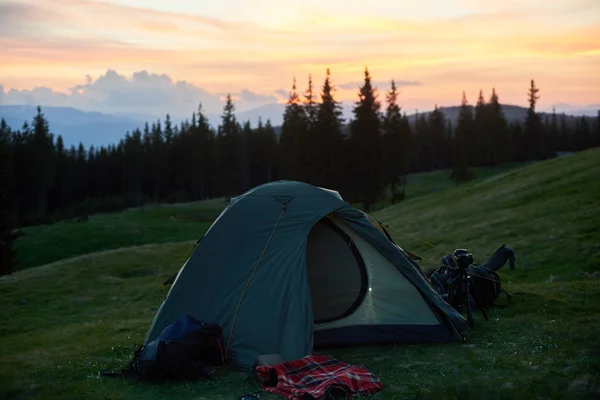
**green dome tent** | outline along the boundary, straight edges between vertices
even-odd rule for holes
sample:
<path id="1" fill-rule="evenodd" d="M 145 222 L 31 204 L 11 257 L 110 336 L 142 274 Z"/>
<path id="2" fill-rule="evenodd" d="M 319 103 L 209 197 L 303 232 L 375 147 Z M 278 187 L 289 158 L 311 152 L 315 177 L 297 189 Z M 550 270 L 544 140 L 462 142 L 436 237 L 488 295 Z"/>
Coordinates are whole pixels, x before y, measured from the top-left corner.
<path id="1" fill-rule="evenodd" d="M 146 336 L 146 345 L 180 315 L 189 314 L 198 319 L 219 324 L 223 329 L 227 353 L 233 365 L 243 369 L 251 368 L 256 357 L 265 354 L 280 354 L 284 360 L 295 360 L 310 354 L 315 347 L 393 342 L 436 342 L 460 339 L 465 320 L 432 289 L 419 268 L 370 216 L 346 203 L 337 192 L 294 181 L 279 181 L 261 185 L 232 200 L 206 233 L 177 275 Z"/>

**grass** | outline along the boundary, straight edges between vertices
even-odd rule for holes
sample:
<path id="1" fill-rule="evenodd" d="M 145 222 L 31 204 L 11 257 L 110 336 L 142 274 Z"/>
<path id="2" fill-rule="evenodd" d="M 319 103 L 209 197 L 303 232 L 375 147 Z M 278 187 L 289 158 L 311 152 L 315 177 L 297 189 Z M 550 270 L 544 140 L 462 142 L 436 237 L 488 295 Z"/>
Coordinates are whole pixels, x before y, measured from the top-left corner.
<path id="1" fill-rule="evenodd" d="M 435 193 L 456 187 L 456 183 L 449 179 L 449 171 L 443 170 L 437 170 L 424 173 L 414 174 L 407 175 L 406 199 L 408 200 L 425 195 Z M 472 168 L 473 176 L 471 183 L 475 182 L 479 182 L 491 177 L 525 165 L 524 163 L 507 163 L 492 167 L 478 167 Z"/>
<path id="2" fill-rule="evenodd" d="M 501 270 L 506 288 L 511 292 L 524 292 L 508 301 L 501 297 L 486 323 L 477 313 L 475 330 L 466 330 L 467 341 L 451 344 L 392 345 L 339 349 L 326 352 L 348 363 L 361 363 L 383 379 L 384 390 L 372 399 L 454 398 L 597 398 L 600 394 L 600 346 L 597 339 L 600 333 L 600 280 L 588 274 L 599 270 L 600 237 L 596 221 L 600 221 L 599 150 L 594 150 L 505 172 L 471 184 L 423 196 L 377 212 L 375 216 L 390 224 L 390 233 L 400 245 L 427 258 L 420 265 L 433 268 L 440 257 L 463 245 L 473 251 L 477 260 L 483 261 L 503 242 L 517 250 L 517 270 Z M 141 342 L 166 291 L 159 284 L 182 265 L 194 241 L 151 244 L 149 235 L 145 245 L 101 251 L 21 271 L 0 279 L 0 381 L 0 398 L 13 399 L 234 399 L 259 387 L 248 376 L 225 370 L 218 373 L 214 382 L 156 385 L 98 377 L 98 371 L 120 369 L 129 359 L 137 344 Z M 176 206 L 151 211 L 171 216 Z M 129 218 L 121 214 L 102 218 Z M 205 205 L 185 205 L 191 209 Z"/>
<path id="3" fill-rule="evenodd" d="M 15 247 L 19 261 L 19 270 L 93 252 L 140 245 L 196 240 L 200 238 L 227 204 L 223 198 L 211 201 L 173 205 L 155 205 L 131 209 L 124 212 L 94 215 L 83 221 L 71 220 L 49 225 L 30 227 L 23 229 L 24 235 L 17 240 Z"/>
<path id="4" fill-rule="evenodd" d="M 514 169 L 478 182 L 474 182 L 449 190 L 407 201 L 402 205 L 381 210 L 374 214 L 379 220 L 390 225 L 390 232 L 398 243 L 425 258 L 420 264 L 425 268 L 434 268 L 441 258 L 456 248 L 465 247 L 472 251 L 477 261 L 484 262 L 503 242 L 517 251 L 518 268 L 513 271 L 502 270 L 503 276 L 515 282 L 519 280 L 540 281 L 548 279 L 579 279 L 583 274 L 600 271 L 600 227 L 598 223 L 600 219 L 600 183 L 597 178 L 600 174 L 600 148 L 572 156 L 541 162 L 524 168 Z"/>

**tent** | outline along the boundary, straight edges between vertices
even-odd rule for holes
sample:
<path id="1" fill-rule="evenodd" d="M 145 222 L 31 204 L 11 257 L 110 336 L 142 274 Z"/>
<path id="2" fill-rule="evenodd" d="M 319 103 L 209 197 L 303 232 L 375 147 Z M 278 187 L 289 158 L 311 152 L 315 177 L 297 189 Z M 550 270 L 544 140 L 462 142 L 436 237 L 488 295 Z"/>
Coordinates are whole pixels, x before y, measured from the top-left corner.
<path id="1" fill-rule="evenodd" d="M 232 365 L 242 369 L 251 368 L 257 355 L 280 354 L 285 361 L 305 357 L 318 347 L 396 342 L 440 342 L 460 339 L 465 320 L 433 290 L 418 266 L 372 217 L 345 202 L 338 192 L 295 181 L 277 181 L 258 186 L 238 197 L 232 199 L 202 238 L 179 271 L 157 313 L 147 334 L 145 343 L 149 342 L 180 315 L 189 314 L 200 320 L 217 323 L 223 328 L 227 353 Z"/>

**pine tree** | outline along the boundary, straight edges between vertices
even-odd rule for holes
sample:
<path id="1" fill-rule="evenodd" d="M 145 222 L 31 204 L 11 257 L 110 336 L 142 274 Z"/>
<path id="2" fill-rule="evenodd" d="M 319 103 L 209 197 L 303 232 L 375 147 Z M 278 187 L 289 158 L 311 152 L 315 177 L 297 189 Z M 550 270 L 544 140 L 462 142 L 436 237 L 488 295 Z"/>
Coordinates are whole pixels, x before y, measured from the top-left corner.
<path id="1" fill-rule="evenodd" d="M 528 94 L 528 98 L 529 106 L 525 123 L 524 128 L 525 151 L 527 159 L 544 159 L 549 156 L 547 147 L 545 142 L 544 127 L 539 115 L 536 113 L 536 104 L 539 99 L 539 89 L 534 85 L 536 84 L 532 78 Z"/>
<path id="2" fill-rule="evenodd" d="M 452 168 L 452 155 L 453 149 L 454 127 L 453 122 L 449 117 L 446 121 L 446 126 L 444 134 L 444 143 L 443 152 L 444 164 L 443 168 L 449 170 Z"/>
<path id="3" fill-rule="evenodd" d="M 151 139 L 151 155 L 150 159 L 151 165 L 152 196 L 156 202 L 161 198 L 161 188 L 164 186 L 165 182 L 167 167 L 167 153 L 160 120 L 159 120 L 152 126 Z"/>
<path id="4" fill-rule="evenodd" d="M 308 86 L 304 95 L 305 100 L 304 104 L 306 119 L 307 117 L 308 129 L 313 130 L 316 123 L 318 111 L 318 105 L 316 101 L 316 96 L 314 92 L 314 87 L 311 74 L 309 74 L 308 81 Z"/>
<path id="5" fill-rule="evenodd" d="M 446 123 L 444 115 L 438 108 L 436 104 L 433 111 L 429 114 L 428 127 L 429 125 L 428 134 L 429 152 L 431 159 L 430 168 L 435 170 L 439 169 L 443 169 L 446 167 L 445 160 L 445 133 Z"/>
<path id="6" fill-rule="evenodd" d="M 142 205 L 142 192 L 144 173 L 144 147 L 142 139 L 142 133 L 139 129 L 135 129 L 131 135 L 126 135 L 124 146 L 124 157 L 125 161 L 124 168 L 124 185 L 126 189 L 126 192 L 132 196 L 134 205 Z M 80 150 L 84 147 L 80 146 Z"/>
<path id="7" fill-rule="evenodd" d="M 217 143 L 218 153 L 218 171 L 219 177 L 218 181 L 221 186 L 220 191 L 224 196 L 232 196 L 243 192 L 243 153 L 244 149 L 243 138 L 241 134 L 241 128 L 235 116 L 235 106 L 230 94 L 228 94 L 221 118 L 222 122 L 218 129 Z"/>
<path id="8" fill-rule="evenodd" d="M 88 189 L 86 193 L 88 198 L 94 198 L 98 196 L 98 179 L 96 171 L 96 159 L 95 154 L 94 147 L 95 146 L 91 145 L 88 150 L 86 159 L 87 163 L 86 167 L 87 171 L 87 179 Z"/>
<path id="9" fill-rule="evenodd" d="M 73 169 L 74 165 L 70 161 L 64 147 L 64 143 L 61 135 L 58 135 L 56 142 L 56 155 L 55 159 L 56 165 L 56 183 L 53 189 L 52 208 L 59 209 L 66 207 L 72 197 L 73 173 L 74 173 Z"/>
<path id="10" fill-rule="evenodd" d="M 385 174 L 385 184 L 390 186 L 392 203 L 405 198 L 405 177 L 411 164 L 411 133 L 410 126 L 406 117 L 401 115 L 401 108 L 398 104 L 397 99 L 399 94 L 394 80 L 391 80 L 391 88 L 386 95 L 387 106 L 383 122 L 383 138 L 382 136 L 383 148 L 382 153 L 384 158 Z M 397 193 L 397 185 L 400 184 L 400 194 Z"/>
<path id="11" fill-rule="evenodd" d="M 305 165 L 309 149 L 307 141 L 308 119 L 306 113 L 296 89 L 296 80 L 294 77 L 292 88 L 284 112 L 279 142 L 279 163 L 281 167 L 281 178 L 292 180 L 305 180 L 304 172 L 306 168 Z"/>
<path id="12" fill-rule="evenodd" d="M 343 163 L 339 161 L 343 155 L 343 148 L 344 140 L 342 134 L 342 129 L 343 121 L 340 102 L 336 101 L 333 94 L 335 89 L 331 81 L 330 70 L 327 69 L 326 76 L 321 93 L 321 101 L 318 105 L 316 119 L 314 127 L 314 139 L 311 143 L 313 156 L 309 162 L 309 183 L 319 186 L 334 188 L 339 187 L 343 181 Z"/>
<path id="13" fill-rule="evenodd" d="M 594 139 L 590 125 L 587 117 L 584 115 L 577 118 L 577 127 L 575 131 L 575 136 L 576 150 L 580 151 L 588 149 L 592 147 Z"/>
<path id="14" fill-rule="evenodd" d="M 215 193 L 216 187 L 216 182 L 213 181 L 216 174 L 216 134 L 210 126 L 207 118 L 205 115 L 201 104 L 200 104 L 197 111 L 199 132 L 201 136 L 201 161 L 202 177 L 200 191 L 201 199 L 205 199 Z"/>
<path id="15" fill-rule="evenodd" d="M 381 125 L 380 104 L 376 90 L 371 83 L 371 77 L 367 67 L 364 73 L 364 83 L 358 94 L 359 99 L 355 104 L 353 111 L 354 117 L 350 127 L 350 137 L 349 142 L 350 150 L 348 166 L 352 177 L 349 189 L 353 199 L 362 202 L 365 212 L 370 211 L 371 207 L 382 197 L 385 183 L 384 166 L 382 154 L 383 149 L 381 137 Z"/>
<path id="16" fill-rule="evenodd" d="M 13 246 L 15 241 L 18 236 L 15 230 L 18 222 L 14 194 L 14 189 L 13 184 L 15 180 L 13 165 L 13 156 L 12 133 L 5 120 L 1 118 L 0 123 L 0 275 L 8 274 L 12 272 L 17 264 L 16 254 Z"/>
<path id="17" fill-rule="evenodd" d="M 548 135 L 548 144 L 550 149 L 552 153 L 556 153 L 558 149 L 559 143 L 558 144 L 560 134 L 559 133 L 558 118 L 555 110 L 553 106 L 553 110 L 552 112 L 550 121 L 547 129 Z"/>
<path id="18" fill-rule="evenodd" d="M 242 133 L 243 141 L 244 145 L 243 166 L 243 184 L 245 192 L 251 188 L 253 183 L 252 176 L 252 168 L 254 160 L 253 148 L 255 144 L 254 141 L 253 132 L 250 121 L 248 120 L 243 124 Z"/>
<path id="19" fill-rule="evenodd" d="M 36 172 L 34 179 L 36 193 L 37 207 L 37 217 L 42 222 L 45 218 L 47 213 L 48 201 L 48 194 L 49 188 L 55 183 L 55 172 L 54 151 L 53 136 L 50 130 L 48 122 L 41 110 L 41 107 L 37 106 L 37 115 L 33 119 L 33 135 L 31 139 L 32 152 L 32 157 L 31 161 Z"/>
<path id="20" fill-rule="evenodd" d="M 415 116 L 415 129 L 414 140 L 415 146 L 413 146 L 413 158 L 414 172 L 424 172 L 432 170 L 431 149 L 431 145 L 429 131 L 428 121 L 425 114 L 417 112 Z"/>
<path id="21" fill-rule="evenodd" d="M 256 129 L 252 131 L 252 144 L 250 156 L 251 160 L 251 168 L 252 186 L 257 186 L 273 180 L 276 175 L 277 163 L 277 143 L 275 131 L 269 119 L 264 125 L 261 118 L 259 117 L 258 125 Z"/>
<path id="22" fill-rule="evenodd" d="M 488 111 L 485 117 L 485 122 L 487 134 L 487 138 L 484 145 L 484 161 L 486 165 L 493 166 L 503 162 L 511 161 L 513 157 L 510 153 L 512 147 L 510 142 L 509 144 L 508 125 L 504 113 L 497 94 L 494 87 L 487 107 Z"/>
<path id="23" fill-rule="evenodd" d="M 572 133 L 567 123 L 566 116 L 564 112 L 562 112 L 560 120 L 560 127 L 559 132 L 558 147 L 557 145 L 559 151 L 573 151 L 574 147 L 573 146 L 573 142 Z"/>
<path id="24" fill-rule="evenodd" d="M 475 155 L 469 152 L 469 142 L 473 137 L 473 132 L 475 125 L 471 108 L 468 104 L 464 90 L 453 141 L 453 158 L 452 169 L 450 177 L 458 185 L 463 182 L 469 181 L 474 177 L 472 171 L 470 170 L 471 162 Z"/>
<path id="25" fill-rule="evenodd" d="M 141 193 L 144 197 L 151 193 L 152 191 L 154 179 L 153 172 L 153 167 L 152 132 L 156 130 L 154 122 L 151 128 L 147 121 L 144 128 L 142 139 L 143 156 L 142 171 L 142 184 Z"/>
<path id="26" fill-rule="evenodd" d="M 278 169 L 277 150 L 277 140 L 276 133 L 269 118 L 267 119 L 262 134 L 263 136 L 261 142 L 264 153 L 264 159 L 263 159 L 265 174 L 265 182 L 271 182 L 276 178 Z"/>
<path id="27" fill-rule="evenodd" d="M 488 141 L 488 135 L 487 128 L 489 124 L 487 116 L 488 107 L 487 107 L 484 99 L 482 90 L 480 90 L 478 100 L 475 107 L 474 128 L 473 135 L 472 148 L 469 149 L 470 153 L 476 156 L 473 160 L 472 165 L 475 166 L 481 166 L 485 165 L 485 161 L 486 149 Z"/>
<path id="28" fill-rule="evenodd" d="M 173 148 L 173 139 L 174 133 L 171 118 L 167 112 L 165 119 L 164 136 L 164 149 L 163 160 L 165 164 L 165 169 L 163 172 L 163 179 L 165 179 L 164 186 L 164 194 L 169 194 L 173 193 L 173 183 L 174 179 L 173 166 L 174 163 L 172 150 Z"/>

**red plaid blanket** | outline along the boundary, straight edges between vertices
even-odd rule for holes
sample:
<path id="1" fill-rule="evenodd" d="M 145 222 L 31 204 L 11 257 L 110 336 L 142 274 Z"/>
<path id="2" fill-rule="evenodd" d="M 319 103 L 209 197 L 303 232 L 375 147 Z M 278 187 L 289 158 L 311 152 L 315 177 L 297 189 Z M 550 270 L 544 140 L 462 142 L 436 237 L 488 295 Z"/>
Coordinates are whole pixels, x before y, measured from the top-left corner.
<path id="1" fill-rule="evenodd" d="M 371 373 L 363 365 L 349 365 L 327 356 L 311 355 L 298 360 L 269 366 L 256 366 L 257 377 L 262 380 L 263 389 L 271 393 L 283 396 L 289 400 L 303 400 L 324 399 L 329 395 L 341 395 L 345 397 L 350 397 L 354 394 L 369 394 L 381 391 L 382 385 L 380 378 Z"/>

